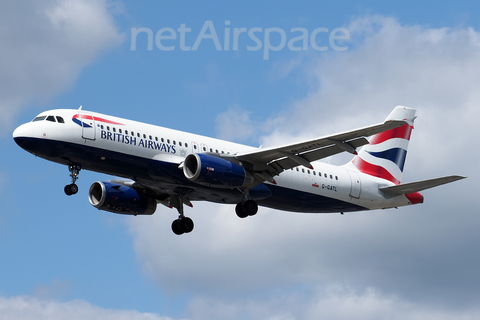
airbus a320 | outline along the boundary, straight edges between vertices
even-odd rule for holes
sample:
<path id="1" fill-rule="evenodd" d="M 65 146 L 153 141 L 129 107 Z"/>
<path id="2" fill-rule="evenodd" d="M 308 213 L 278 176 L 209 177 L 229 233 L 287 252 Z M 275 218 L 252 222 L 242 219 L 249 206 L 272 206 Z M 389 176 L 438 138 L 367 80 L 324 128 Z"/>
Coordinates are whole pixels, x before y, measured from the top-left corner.
<path id="1" fill-rule="evenodd" d="M 291 144 L 269 148 L 257 148 L 84 110 L 61 109 L 42 112 L 30 122 L 19 126 L 13 133 L 14 140 L 21 147 L 36 156 L 68 166 L 72 183 L 65 185 L 64 191 L 68 196 L 78 193 L 76 181 L 81 170 L 89 170 L 116 176 L 123 179 L 93 182 L 88 192 L 89 202 L 98 209 L 120 214 L 135 215 L 152 215 L 159 204 L 178 210 L 178 218 L 172 222 L 172 231 L 178 235 L 191 232 L 194 227 L 193 221 L 184 215 L 184 206 L 191 206 L 194 201 L 207 201 L 222 204 L 236 204 L 235 211 L 240 218 L 256 215 L 259 206 L 288 211 L 310 213 L 340 213 L 398 207 L 423 203 L 424 198 L 418 191 L 466 178 L 456 175 L 402 184 L 401 182 L 408 146 L 416 116 L 415 109 L 399 106 L 391 112 L 383 123 Z M 353 159 L 345 165 L 337 166 L 317 161 L 342 152 L 353 153 Z"/>

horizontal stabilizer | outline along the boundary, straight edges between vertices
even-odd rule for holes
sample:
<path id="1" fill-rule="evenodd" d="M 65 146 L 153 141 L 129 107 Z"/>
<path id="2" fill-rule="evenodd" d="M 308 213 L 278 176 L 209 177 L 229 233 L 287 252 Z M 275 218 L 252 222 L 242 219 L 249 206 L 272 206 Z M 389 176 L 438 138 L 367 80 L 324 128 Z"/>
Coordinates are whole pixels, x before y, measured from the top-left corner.
<path id="1" fill-rule="evenodd" d="M 385 187 L 380 187 L 379 189 L 384 192 L 390 194 L 395 195 L 410 194 L 441 185 L 449 183 L 466 178 L 463 176 L 454 175 L 432 179 L 415 182 Z"/>

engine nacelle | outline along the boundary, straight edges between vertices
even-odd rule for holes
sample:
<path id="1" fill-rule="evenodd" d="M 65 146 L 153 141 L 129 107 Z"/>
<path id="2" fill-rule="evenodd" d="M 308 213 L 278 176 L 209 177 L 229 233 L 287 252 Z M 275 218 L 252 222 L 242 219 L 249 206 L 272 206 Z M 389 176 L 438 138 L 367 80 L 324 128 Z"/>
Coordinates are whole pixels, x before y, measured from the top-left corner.
<path id="1" fill-rule="evenodd" d="M 135 189 L 122 185 L 109 182 L 105 182 L 97 181 L 92 184 L 88 192 L 89 202 L 98 209 L 119 214 L 134 215 L 150 215 L 155 212 L 157 205 L 156 200 L 142 193 L 137 192 Z"/>
<path id="2" fill-rule="evenodd" d="M 225 159 L 205 154 L 190 154 L 185 159 L 183 167 L 183 172 L 186 178 L 197 183 L 204 185 L 222 188 L 226 188 L 247 187 L 253 184 L 254 180 L 252 175 L 242 167 Z"/>

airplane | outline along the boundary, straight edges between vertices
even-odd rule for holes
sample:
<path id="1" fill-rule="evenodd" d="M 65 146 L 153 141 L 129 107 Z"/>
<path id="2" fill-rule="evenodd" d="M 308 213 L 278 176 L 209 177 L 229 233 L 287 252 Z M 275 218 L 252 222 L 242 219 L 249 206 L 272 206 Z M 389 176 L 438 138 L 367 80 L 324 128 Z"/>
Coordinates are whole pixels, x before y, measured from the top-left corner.
<path id="1" fill-rule="evenodd" d="M 464 176 L 454 175 L 403 184 L 401 182 L 408 146 L 414 124 L 416 109 L 400 106 L 395 107 L 383 123 L 277 147 L 257 148 L 84 110 L 60 109 L 42 112 L 30 122 L 19 126 L 13 133 L 14 140 L 22 148 L 38 157 L 68 166 L 72 182 L 63 189 L 68 196 L 78 193 L 77 179 L 82 169 L 113 175 L 122 179 L 94 182 L 88 190 L 88 201 L 97 209 L 125 215 L 150 215 L 155 212 L 158 204 L 177 209 L 179 217 L 172 222 L 172 231 L 178 235 L 191 232 L 194 228 L 193 220 L 184 215 L 184 205 L 192 207 L 193 201 L 206 201 L 223 204 L 236 204 L 235 211 L 240 218 L 256 215 L 259 206 L 287 211 L 309 213 L 339 213 L 392 208 L 423 203 L 424 199 L 420 191 L 465 178 Z M 337 166 L 317 161 L 344 152 L 353 153 L 353 159 L 345 165 Z"/>

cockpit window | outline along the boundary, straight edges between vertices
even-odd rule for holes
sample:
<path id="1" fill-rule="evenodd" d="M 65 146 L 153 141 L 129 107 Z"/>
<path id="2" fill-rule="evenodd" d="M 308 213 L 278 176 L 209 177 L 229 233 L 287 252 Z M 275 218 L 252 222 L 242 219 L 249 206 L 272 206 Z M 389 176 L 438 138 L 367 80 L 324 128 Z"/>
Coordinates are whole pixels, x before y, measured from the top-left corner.
<path id="1" fill-rule="evenodd" d="M 38 117 L 34 118 L 32 122 L 41 121 L 45 120 L 46 116 L 36 116 Z"/>
<path id="2" fill-rule="evenodd" d="M 60 123 L 65 123 L 63 118 L 59 116 L 56 116 L 57 122 Z"/>
<path id="3" fill-rule="evenodd" d="M 55 117 L 53 116 L 48 116 L 46 119 L 47 121 L 56 122 Z"/>

